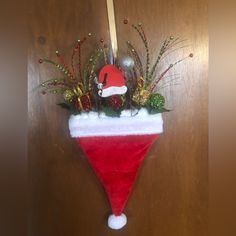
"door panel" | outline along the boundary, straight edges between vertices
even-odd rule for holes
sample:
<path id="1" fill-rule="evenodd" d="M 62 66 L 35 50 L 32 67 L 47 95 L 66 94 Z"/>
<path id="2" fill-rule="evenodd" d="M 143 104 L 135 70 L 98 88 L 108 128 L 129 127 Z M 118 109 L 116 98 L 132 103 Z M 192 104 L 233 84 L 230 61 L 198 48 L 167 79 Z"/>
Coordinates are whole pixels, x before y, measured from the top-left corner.
<path id="1" fill-rule="evenodd" d="M 105 0 L 33 0 L 29 7 L 29 51 L 28 55 L 29 97 L 29 162 L 31 185 L 31 202 L 30 235 L 37 236 L 48 235 L 67 236 L 120 235 L 139 236 L 143 235 L 156 236 L 191 236 L 206 235 L 207 223 L 207 139 L 207 58 L 207 7 L 206 0 L 183 0 L 179 1 L 169 0 L 123 0 L 115 1 L 115 7 L 119 47 L 121 52 L 125 52 L 125 41 L 130 40 L 136 45 L 139 51 L 143 51 L 139 38 L 129 26 L 123 24 L 123 19 L 128 17 L 130 23 L 142 22 L 150 42 L 150 48 L 153 55 L 152 62 L 162 42 L 169 35 L 176 35 L 187 39 L 188 48 L 178 51 L 165 61 L 168 63 L 177 60 L 186 53 L 193 52 L 194 58 L 178 65 L 172 73 L 181 75 L 180 85 L 174 85 L 163 88 L 162 93 L 166 95 L 169 108 L 174 109 L 169 113 L 164 114 L 164 133 L 159 140 L 151 149 L 141 168 L 136 182 L 125 211 L 128 217 L 128 225 L 118 233 L 110 230 L 106 225 L 107 217 L 110 213 L 110 207 L 103 189 L 94 174 L 81 151 L 69 136 L 67 123 L 68 113 L 55 105 L 60 100 L 55 96 L 51 95 L 43 96 L 33 90 L 40 82 L 56 74 L 52 67 L 38 64 L 38 59 L 42 57 L 55 57 L 56 50 L 69 54 L 74 41 L 92 32 L 94 36 L 90 38 L 82 53 L 85 57 L 97 39 L 108 40 L 108 27 Z"/>

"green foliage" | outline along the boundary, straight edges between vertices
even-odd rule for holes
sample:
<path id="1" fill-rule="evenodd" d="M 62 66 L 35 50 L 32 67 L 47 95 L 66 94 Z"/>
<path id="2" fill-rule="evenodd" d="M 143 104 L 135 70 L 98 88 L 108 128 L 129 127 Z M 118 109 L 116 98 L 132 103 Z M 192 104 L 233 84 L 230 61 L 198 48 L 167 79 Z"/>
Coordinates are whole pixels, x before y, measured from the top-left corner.
<path id="1" fill-rule="evenodd" d="M 71 106 L 69 104 L 65 103 L 58 103 L 57 105 L 64 109 L 69 110 L 71 110 Z"/>
<path id="2" fill-rule="evenodd" d="M 163 107 L 158 109 L 153 109 L 149 107 L 147 108 L 149 113 L 150 114 L 154 114 L 167 112 L 172 111 Z"/>
<path id="3" fill-rule="evenodd" d="M 110 107 L 104 106 L 103 105 L 102 110 L 107 116 L 112 117 L 120 117 L 121 111 L 120 110 L 116 111 Z"/>

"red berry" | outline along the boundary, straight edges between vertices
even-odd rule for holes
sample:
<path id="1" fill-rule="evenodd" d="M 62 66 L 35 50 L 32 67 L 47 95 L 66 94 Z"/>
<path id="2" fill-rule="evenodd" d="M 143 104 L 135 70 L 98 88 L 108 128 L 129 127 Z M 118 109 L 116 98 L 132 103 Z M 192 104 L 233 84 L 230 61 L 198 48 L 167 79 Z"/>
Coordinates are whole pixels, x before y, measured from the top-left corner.
<path id="1" fill-rule="evenodd" d="M 117 110 L 121 109 L 121 108 L 123 105 L 123 101 L 121 97 L 122 96 L 116 95 L 112 95 L 114 96 L 110 96 L 108 99 L 108 104 L 113 110 Z"/>
<path id="2" fill-rule="evenodd" d="M 123 23 L 126 24 L 128 24 L 128 19 L 124 19 Z"/>

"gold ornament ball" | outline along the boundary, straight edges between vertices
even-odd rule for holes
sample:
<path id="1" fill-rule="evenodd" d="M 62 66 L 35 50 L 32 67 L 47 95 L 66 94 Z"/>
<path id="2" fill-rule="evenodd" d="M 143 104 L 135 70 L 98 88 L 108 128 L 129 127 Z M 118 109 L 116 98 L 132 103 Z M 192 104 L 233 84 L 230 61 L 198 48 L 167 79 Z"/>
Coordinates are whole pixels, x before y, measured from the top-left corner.
<path id="1" fill-rule="evenodd" d="M 74 92 L 70 90 L 65 90 L 63 94 L 63 96 L 65 100 L 65 101 L 69 101 L 70 102 L 74 96 Z"/>

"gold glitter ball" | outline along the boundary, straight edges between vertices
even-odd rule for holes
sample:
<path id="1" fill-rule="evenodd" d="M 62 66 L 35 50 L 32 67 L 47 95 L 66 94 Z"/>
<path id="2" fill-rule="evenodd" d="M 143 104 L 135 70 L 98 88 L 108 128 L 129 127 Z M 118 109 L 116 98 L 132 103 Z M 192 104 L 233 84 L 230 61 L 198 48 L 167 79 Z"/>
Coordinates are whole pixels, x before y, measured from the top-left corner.
<path id="1" fill-rule="evenodd" d="M 73 91 L 71 90 L 65 90 L 63 94 L 63 96 L 65 100 L 65 101 L 69 101 L 70 102 L 75 95 Z"/>

